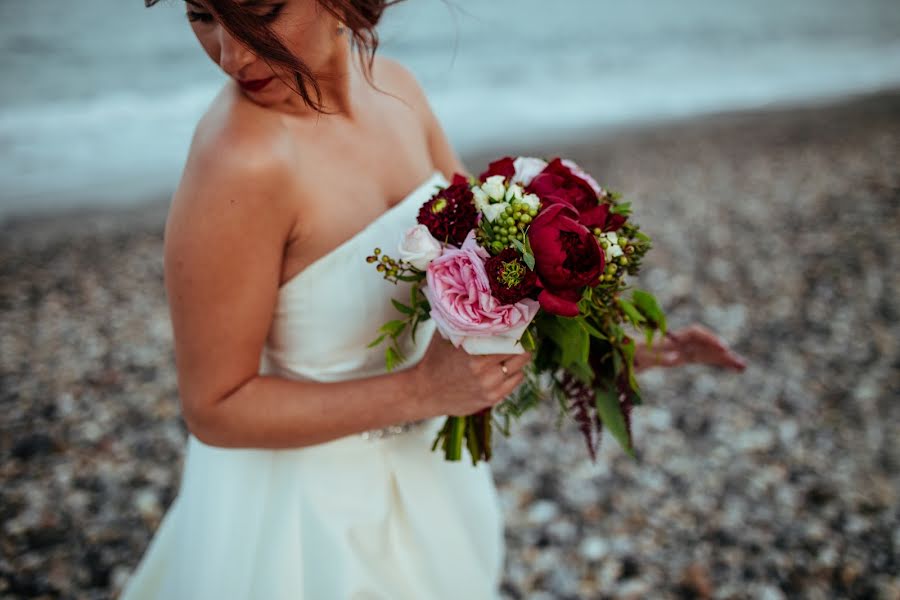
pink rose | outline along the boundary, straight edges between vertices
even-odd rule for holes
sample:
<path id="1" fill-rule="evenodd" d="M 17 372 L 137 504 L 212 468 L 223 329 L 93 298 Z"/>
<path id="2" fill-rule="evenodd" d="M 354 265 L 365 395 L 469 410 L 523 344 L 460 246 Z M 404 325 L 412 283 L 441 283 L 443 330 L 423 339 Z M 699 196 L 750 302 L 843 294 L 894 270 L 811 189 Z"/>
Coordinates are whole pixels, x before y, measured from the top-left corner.
<path id="1" fill-rule="evenodd" d="M 478 245 L 472 230 L 459 250 L 450 248 L 429 264 L 426 273 L 427 286 L 422 289 L 431 306 L 431 317 L 444 337 L 471 354 L 520 353 L 524 350 L 518 341 L 538 311 L 539 303 L 528 298 L 513 304 L 502 305 L 491 293 L 490 283 L 484 263 L 490 255 Z"/>

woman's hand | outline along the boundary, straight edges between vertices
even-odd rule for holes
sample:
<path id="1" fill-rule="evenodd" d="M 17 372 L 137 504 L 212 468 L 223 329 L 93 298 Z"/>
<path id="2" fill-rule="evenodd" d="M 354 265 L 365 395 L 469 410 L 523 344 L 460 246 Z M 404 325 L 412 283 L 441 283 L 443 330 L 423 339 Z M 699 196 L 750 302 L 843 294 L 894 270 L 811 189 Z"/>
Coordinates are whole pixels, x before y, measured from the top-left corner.
<path id="1" fill-rule="evenodd" d="M 657 366 L 670 368 L 690 364 L 706 364 L 743 372 L 746 367 L 746 360 L 729 348 L 727 344 L 712 331 L 698 324 L 693 325 L 667 334 L 663 340 L 655 343 L 649 348 L 643 344 L 637 344 L 635 356 L 635 368 L 639 371 Z"/>
<path id="2" fill-rule="evenodd" d="M 522 381 L 524 377 L 522 370 L 533 359 L 530 353 L 512 354 L 470 355 L 454 346 L 436 333 L 423 359 L 416 366 L 416 391 L 428 405 L 427 409 L 431 416 L 447 415 L 454 416 L 467 416 L 497 404 L 507 397 Z"/>

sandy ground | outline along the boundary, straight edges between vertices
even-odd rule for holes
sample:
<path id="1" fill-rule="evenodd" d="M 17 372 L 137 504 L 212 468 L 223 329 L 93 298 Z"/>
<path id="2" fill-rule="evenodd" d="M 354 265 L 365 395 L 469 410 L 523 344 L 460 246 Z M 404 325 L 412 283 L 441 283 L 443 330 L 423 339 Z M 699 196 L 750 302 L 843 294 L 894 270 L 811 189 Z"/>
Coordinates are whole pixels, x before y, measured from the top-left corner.
<path id="1" fill-rule="evenodd" d="M 552 407 L 528 417 L 511 439 L 499 441 L 493 469 L 506 510 L 508 551 L 504 595 L 509 598 L 900 598 L 900 417 L 898 261 L 900 254 L 900 93 L 887 93 L 824 107 L 731 115 L 543 144 L 536 153 L 573 157 L 611 188 L 621 190 L 635 203 L 637 219 L 656 241 L 639 284 L 659 295 L 675 327 L 698 321 L 719 330 L 752 364 L 742 376 L 700 367 L 642 375 L 647 403 L 633 413 L 640 461 L 630 459 L 607 437 L 597 464 L 592 464 L 572 427 L 557 431 Z M 162 282 L 161 241 L 165 206 L 10 222 L 0 228 L 0 517 L 0 598 L 106 598 L 119 587 L 138 560 L 176 491 L 186 431 L 179 417 L 170 328 Z M 473 170 L 485 161 L 469 156 Z"/>

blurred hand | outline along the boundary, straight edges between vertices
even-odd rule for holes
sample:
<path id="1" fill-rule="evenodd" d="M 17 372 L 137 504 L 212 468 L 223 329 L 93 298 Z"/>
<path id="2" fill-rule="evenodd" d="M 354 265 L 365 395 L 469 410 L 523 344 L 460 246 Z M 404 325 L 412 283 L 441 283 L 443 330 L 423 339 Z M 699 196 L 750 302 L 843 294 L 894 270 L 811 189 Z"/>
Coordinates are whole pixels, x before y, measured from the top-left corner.
<path id="1" fill-rule="evenodd" d="M 473 414 L 499 403 L 511 393 L 524 379 L 522 369 L 533 359 L 530 353 L 512 354 L 470 355 L 435 334 L 422 361 L 415 367 L 418 393 L 428 405 L 427 409 L 431 416 L 447 415 L 462 416 Z"/>
<path id="2" fill-rule="evenodd" d="M 637 345 L 635 356 L 635 366 L 638 371 L 658 366 L 668 368 L 691 364 L 705 364 L 742 372 L 747 366 L 746 360 L 730 349 L 726 343 L 713 332 L 707 328 L 698 324 L 693 325 L 668 333 L 662 341 L 654 342 L 651 349 L 642 343 Z"/>

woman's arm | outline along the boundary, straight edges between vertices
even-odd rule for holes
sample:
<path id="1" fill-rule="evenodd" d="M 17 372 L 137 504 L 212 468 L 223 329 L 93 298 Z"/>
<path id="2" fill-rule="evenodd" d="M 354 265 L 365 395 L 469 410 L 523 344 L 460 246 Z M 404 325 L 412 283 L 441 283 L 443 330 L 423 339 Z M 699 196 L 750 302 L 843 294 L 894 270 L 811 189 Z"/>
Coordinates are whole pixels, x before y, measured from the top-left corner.
<path id="1" fill-rule="evenodd" d="M 184 418 L 191 432 L 207 444 L 227 447 L 292 448 L 320 443 L 350 434 L 444 414 L 470 414 L 501 400 L 519 383 L 526 356 L 470 357 L 442 340 L 434 340 L 425 357 L 415 368 L 387 375 L 337 383 L 316 383 L 259 375 L 259 361 L 278 298 L 284 247 L 292 230 L 294 210 L 284 201 L 293 179 L 271 154 L 271 144 L 248 148 L 238 141 L 218 141 L 210 152 L 195 148 L 170 210 L 165 237 L 165 280 L 174 331 L 179 388 Z M 505 376 L 497 363 L 505 359 L 509 377 Z"/>

